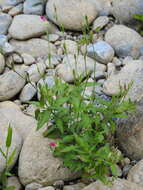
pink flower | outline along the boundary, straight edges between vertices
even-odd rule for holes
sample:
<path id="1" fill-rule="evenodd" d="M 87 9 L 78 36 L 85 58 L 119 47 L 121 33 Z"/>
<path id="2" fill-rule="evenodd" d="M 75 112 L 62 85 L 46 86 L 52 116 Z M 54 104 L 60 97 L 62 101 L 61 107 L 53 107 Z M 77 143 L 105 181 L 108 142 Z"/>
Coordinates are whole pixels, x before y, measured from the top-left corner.
<path id="1" fill-rule="evenodd" d="M 46 17 L 44 16 L 40 16 L 41 20 L 43 21 L 47 21 Z"/>
<path id="2" fill-rule="evenodd" d="M 49 146 L 54 147 L 58 146 L 57 145 L 55 142 L 51 142 L 50 141 Z"/>

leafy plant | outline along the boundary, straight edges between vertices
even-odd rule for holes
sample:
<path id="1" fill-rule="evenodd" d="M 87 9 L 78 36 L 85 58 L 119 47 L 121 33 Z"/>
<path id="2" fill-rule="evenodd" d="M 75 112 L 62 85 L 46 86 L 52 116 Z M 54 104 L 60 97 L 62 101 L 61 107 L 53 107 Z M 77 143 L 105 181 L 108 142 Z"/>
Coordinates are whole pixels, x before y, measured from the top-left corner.
<path id="1" fill-rule="evenodd" d="M 138 14 L 134 14 L 136 15 L 133 15 L 133 19 L 134 18 L 139 21 L 142 22 L 143 22 L 143 15 Z M 142 36 L 143 34 L 143 25 L 139 23 L 137 26 L 137 30 Z"/>
<path id="2" fill-rule="evenodd" d="M 6 152 L 3 151 L 1 147 L 0 148 L 0 152 L 5 160 L 5 166 L 4 170 L 0 173 L 0 189 L 5 190 L 14 190 L 15 188 L 16 187 L 12 186 L 7 187 L 7 180 L 9 176 L 13 176 L 12 175 L 9 171 L 9 167 L 11 164 L 13 160 L 16 150 L 16 149 L 13 150 L 10 156 L 9 153 L 9 149 L 11 145 L 12 141 L 12 128 L 10 126 L 9 124 L 7 136 L 6 140 L 5 145 L 7 149 L 6 148 Z"/>
<path id="3" fill-rule="evenodd" d="M 39 86 L 40 90 L 41 98 L 39 102 L 32 102 L 38 106 L 38 109 L 35 114 L 38 122 L 37 129 L 38 130 L 48 123 L 51 123 L 47 130 L 46 129 L 43 135 L 46 137 L 54 139 L 54 143 L 50 145 L 53 150 L 53 155 L 57 157 L 62 158 L 64 166 L 75 172 L 81 172 L 82 177 L 92 177 L 100 180 L 105 183 L 109 182 L 108 181 L 108 177 L 111 173 L 114 177 L 118 177 L 117 164 L 121 158 L 121 155 L 119 155 L 117 150 L 114 146 L 112 135 L 113 136 L 116 129 L 116 124 L 113 118 L 124 117 L 127 115 L 127 111 L 132 112 L 135 107 L 130 100 L 124 101 L 125 92 L 120 93 L 120 95 L 113 97 L 110 102 L 94 95 L 94 92 L 92 96 L 85 96 L 84 92 L 87 86 L 92 86 L 96 84 L 91 83 L 78 81 L 73 85 L 62 82 L 60 79 L 56 78 L 55 80 L 55 84 L 51 89 L 46 84 L 42 86 Z"/>

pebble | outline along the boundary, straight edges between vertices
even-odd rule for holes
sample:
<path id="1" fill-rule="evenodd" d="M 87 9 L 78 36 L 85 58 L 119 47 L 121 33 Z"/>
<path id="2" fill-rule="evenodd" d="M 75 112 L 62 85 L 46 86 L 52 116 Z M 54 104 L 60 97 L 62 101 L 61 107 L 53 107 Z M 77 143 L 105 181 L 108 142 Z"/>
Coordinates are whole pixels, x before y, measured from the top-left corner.
<path id="1" fill-rule="evenodd" d="M 93 44 L 91 44 L 87 46 L 87 54 L 88 56 L 93 58 L 97 60 L 96 61 L 100 62 L 104 64 L 106 64 L 110 62 L 110 60 L 111 62 L 114 56 L 114 51 L 112 47 L 107 43 L 105 41 L 101 41 Z"/>

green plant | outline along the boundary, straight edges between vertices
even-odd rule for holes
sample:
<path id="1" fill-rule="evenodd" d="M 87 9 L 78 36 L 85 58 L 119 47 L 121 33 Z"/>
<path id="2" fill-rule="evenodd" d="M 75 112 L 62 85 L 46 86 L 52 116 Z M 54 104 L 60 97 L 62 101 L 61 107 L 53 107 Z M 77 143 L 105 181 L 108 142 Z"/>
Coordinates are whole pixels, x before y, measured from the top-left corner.
<path id="1" fill-rule="evenodd" d="M 5 144 L 6 148 L 6 149 L 5 153 L 0 146 L 0 152 L 5 160 L 5 166 L 4 170 L 0 173 L 0 189 L 5 190 L 13 190 L 16 188 L 13 186 L 8 186 L 7 188 L 7 179 L 9 176 L 13 176 L 12 175 L 9 171 L 9 166 L 10 166 L 16 151 L 16 149 L 13 150 L 10 156 L 9 153 L 9 149 L 11 145 L 12 141 L 12 128 L 10 126 L 9 124 L 7 136 Z"/>
<path id="2" fill-rule="evenodd" d="M 46 84 L 42 86 L 39 86 L 40 90 L 41 98 L 39 102 L 32 102 L 38 106 L 36 113 L 35 111 L 36 118 L 38 121 L 37 130 L 44 126 L 44 124 L 53 123 L 45 131 L 43 135 L 46 137 L 54 139 L 54 141 L 51 145 L 53 150 L 53 155 L 62 159 L 64 166 L 75 172 L 81 172 L 82 177 L 92 177 L 100 180 L 105 183 L 109 182 L 108 181 L 108 177 L 111 173 L 114 177 L 118 176 L 117 168 L 117 164 L 121 158 L 117 150 L 114 146 L 113 140 L 112 136 L 113 136 L 116 129 L 116 124 L 113 118 L 124 117 L 127 115 L 127 111 L 133 111 L 135 107 L 130 100 L 126 101 L 122 100 L 125 96 L 125 92 L 120 93 L 120 95 L 113 97 L 110 102 L 98 97 L 93 93 L 93 95 L 89 97 L 84 94 L 86 87 L 95 85 L 96 84 L 86 82 L 87 80 L 82 82 L 78 81 L 74 84 L 68 84 L 61 81 L 60 79 L 56 78 L 55 81 L 55 85 L 50 89 Z"/>
<path id="3" fill-rule="evenodd" d="M 143 15 L 138 14 L 134 14 L 136 15 L 133 15 L 133 18 L 137 20 L 138 20 L 138 21 L 143 23 Z M 137 30 L 142 36 L 143 34 L 143 25 L 139 23 L 137 26 Z"/>

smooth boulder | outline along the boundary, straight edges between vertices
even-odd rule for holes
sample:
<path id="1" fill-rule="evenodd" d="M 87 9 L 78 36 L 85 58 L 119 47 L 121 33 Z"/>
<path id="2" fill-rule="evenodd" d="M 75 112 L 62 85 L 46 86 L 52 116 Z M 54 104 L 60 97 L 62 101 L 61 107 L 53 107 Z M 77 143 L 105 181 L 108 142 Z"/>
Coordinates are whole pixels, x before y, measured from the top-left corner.
<path id="1" fill-rule="evenodd" d="M 43 137 L 43 129 L 39 131 L 34 131 L 29 134 L 24 143 L 20 154 L 19 163 L 19 177 L 21 182 L 24 186 L 31 183 L 36 183 L 40 184 L 44 186 L 48 185 L 52 185 L 55 181 L 62 180 L 69 180 L 73 179 L 78 176 L 77 175 L 73 173 L 72 173 L 66 168 L 62 167 L 62 161 L 61 161 L 57 158 L 52 156 L 52 151 L 50 148 L 49 143 L 54 141 L 54 140 Z"/>
<path id="2" fill-rule="evenodd" d="M 106 32 L 105 37 L 105 41 L 109 43 L 114 49 L 117 55 L 118 56 L 122 58 L 126 57 L 127 56 L 132 56 L 134 58 L 138 58 L 140 54 L 140 48 L 143 47 L 143 39 L 139 33 L 138 33 L 134 30 L 126 26 L 122 25 L 115 25 L 112 27 Z"/>
<path id="3" fill-rule="evenodd" d="M 46 9 L 46 13 L 49 19 L 59 26 L 60 27 L 64 27 L 65 29 L 74 30 L 82 30 L 83 25 L 86 24 L 86 16 L 88 19 L 88 23 L 91 24 L 95 18 L 96 18 L 97 14 L 96 8 L 92 2 L 83 0 L 49 0 L 47 3 Z"/>

